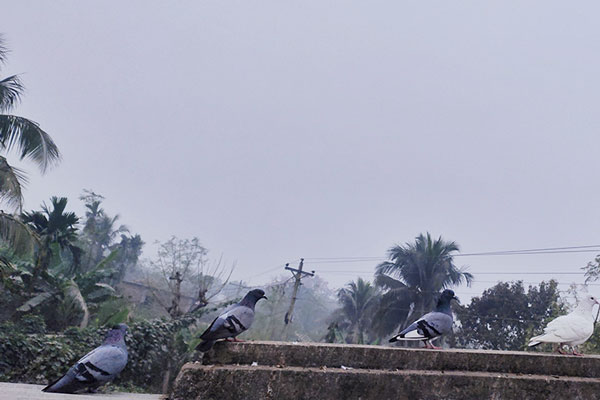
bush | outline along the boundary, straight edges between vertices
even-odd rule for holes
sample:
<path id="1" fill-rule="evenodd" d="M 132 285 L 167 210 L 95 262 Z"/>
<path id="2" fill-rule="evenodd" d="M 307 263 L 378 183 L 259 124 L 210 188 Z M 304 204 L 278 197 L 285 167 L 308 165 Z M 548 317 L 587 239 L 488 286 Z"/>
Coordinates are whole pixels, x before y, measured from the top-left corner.
<path id="1" fill-rule="evenodd" d="M 0 325 L 0 381 L 46 384 L 66 373 L 67 369 L 88 352 L 101 344 L 108 328 L 89 328 L 81 330 L 77 328 L 69 328 L 61 335 L 46 335 L 39 333 L 30 334 L 31 329 L 24 329 L 32 324 L 18 325 L 4 323 Z M 188 327 L 197 317 L 188 316 L 177 320 L 157 320 L 136 322 L 130 325 L 130 330 L 125 339 L 129 355 L 128 364 L 113 384 L 129 391 L 161 392 L 164 379 L 173 380 L 189 352 L 188 342 L 183 337 L 189 338 Z"/>

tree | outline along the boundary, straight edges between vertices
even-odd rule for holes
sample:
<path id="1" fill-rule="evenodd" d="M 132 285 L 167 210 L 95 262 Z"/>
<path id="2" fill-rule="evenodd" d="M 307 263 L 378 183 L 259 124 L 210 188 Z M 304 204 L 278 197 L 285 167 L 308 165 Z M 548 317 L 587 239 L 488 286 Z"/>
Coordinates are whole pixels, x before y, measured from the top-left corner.
<path id="1" fill-rule="evenodd" d="M 560 314 L 562 310 L 556 281 L 552 280 L 548 282 L 543 282 L 538 286 L 530 286 L 526 292 L 522 281 L 512 282 L 501 282 L 483 292 L 480 297 L 474 297 L 468 306 L 455 308 L 455 312 L 460 323 L 460 327 L 455 336 L 455 340 L 460 347 L 477 348 L 503 350 L 523 350 L 527 345 L 528 340 L 544 326 L 546 322 Z"/>
<path id="2" fill-rule="evenodd" d="M 361 277 L 355 282 L 350 282 L 347 287 L 339 290 L 337 294 L 338 300 L 341 305 L 341 313 L 340 317 L 348 321 L 348 330 L 350 333 L 347 337 L 351 342 L 361 344 L 365 343 L 365 334 L 371 330 L 371 326 L 373 319 L 373 311 L 378 304 L 379 298 L 379 293 L 376 287 L 371 285 L 371 283 L 363 280 Z"/>
<path id="3" fill-rule="evenodd" d="M 3 286 L 22 304 L 14 309 L 19 313 L 28 313 L 39 309 L 46 316 L 48 327 L 58 330 L 77 323 L 81 327 L 87 326 L 91 314 L 96 309 L 99 302 L 115 296 L 115 290 L 107 283 L 114 272 L 110 265 L 117 255 L 117 250 L 113 251 L 90 270 L 84 272 L 80 267 L 82 250 L 79 245 L 78 217 L 72 212 L 66 212 L 67 198 L 51 197 L 51 207 L 43 203 L 41 211 L 24 212 L 17 221 L 28 230 L 28 234 L 35 239 L 35 247 L 29 262 L 16 263 L 19 259 L 14 252 L 1 251 L 5 261 L 10 262 L 5 267 L 12 267 L 8 277 L 2 277 Z"/>
<path id="4" fill-rule="evenodd" d="M 222 264 L 222 259 L 210 266 L 207 258 L 208 250 L 201 245 L 199 239 L 195 237 L 191 239 L 180 239 L 174 236 L 167 241 L 159 244 L 156 259 L 150 262 L 153 269 L 159 273 L 171 294 L 170 304 L 164 304 L 160 297 L 154 292 L 156 299 L 172 318 L 178 317 L 188 312 L 194 312 L 208 305 L 210 300 L 219 293 L 228 282 L 234 267 L 232 266 L 228 273 Z M 195 291 L 195 302 L 189 310 L 181 310 L 182 284 Z"/>
<path id="5" fill-rule="evenodd" d="M 264 290 L 269 300 L 259 303 L 252 328 L 243 334 L 246 338 L 254 340 L 277 340 L 300 341 L 304 342 L 321 340 L 326 333 L 328 323 L 330 322 L 332 313 L 338 306 L 336 299 L 336 292 L 329 288 L 326 281 L 317 275 L 308 279 L 303 279 L 296 295 L 293 323 L 285 324 L 284 317 L 289 308 L 294 283 L 288 275 L 284 275 L 267 284 L 257 287 Z M 252 288 L 243 286 L 239 298 Z"/>
<path id="6" fill-rule="evenodd" d="M 456 242 L 446 242 L 440 237 L 435 241 L 428 232 L 426 235 L 420 234 L 413 243 L 407 243 L 403 245 L 396 245 L 388 250 L 388 256 L 390 260 L 379 264 L 376 268 L 375 284 L 386 292 L 382 296 L 376 319 L 378 332 L 382 335 L 389 334 L 400 325 L 406 326 L 434 307 L 438 293 L 443 289 L 466 283 L 468 286 L 472 282 L 473 276 L 454 264 L 453 255 L 460 250 Z"/>
<path id="7" fill-rule="evenodd" d="M 133 269 L 137 266 L 139 258 L 141 255 L 144 242 L 139 234 L 129 235 L 121 234 L 121 238 L 120 242 L 110 247 L 110 251 L 118 250 L 118 254 L 114 261 L 115 274 L 112 278 L 112 283 L 115 284 L 121 282 L 124 278 L 127 272 Z"/>
<path id="8" fill-rule="evenodd" d="M 109 216 L 101 206 L 105 197 L 90 190 L 85 190 L 79 199 L 84 201 L 86 211 L 83 232 L 83 240 L 85 244 L 86 252 L 86 257 L 83 267 L 86 270 L 94 267 L 104 256 L 108 252 L 112 249 L 115 241 L 119 236 L 129 232 L 128 228 L 124 225 L 116 226 L 120 215 Z"/>
<path id="9" fill-rule="evenodd" d="M 60 158 L 59 150 L 49 135 L 35 122 L 25 118 L 9 114 L 19 103 L 24 90 L 23 83 L 17 75 L 13 75 L 0 80 L 0 153 L 4 153 L 0 157 L 0 200 L 5 201 L 11 208 L 21 211 L 23 203 L 23 185 L 26 181 L 26 177 L 23 171 L 10 165 L 4 155 L 13 150 L 17 152 L 20 159 L 29 159 L 36 163 L 43 174 L 49 167 L 58 162 Z M 9 49 L 5 47 L 3 39 L 0 35 L 0 64 L 5 64 Z M 9 223 L 9 221 L 2 219 L 0 223 Z"/>
<path id="10" fill-rule="evenodd" d="M 68 201 L 67 198 L 53 196 L 51 199 L 51 209 L 44 203 L 41 211 L 24 212 L 21 216 L 21 221 L 29 227 L 37 236 L 39 245 L 36 251 L 35 266 L 33 273 L 33 281 L 43 272 L 47 271 L 53 256 L 58 256 L 57 252 L 62 251 L 68 251 L 71 257 L 71 261 L 67 267 L 71 274 L 79 267 L 82 253 L 82 249 L 78 245 L 77 225 L 79 218 L 72 212 L 65 212 L 66 206 Z"/>

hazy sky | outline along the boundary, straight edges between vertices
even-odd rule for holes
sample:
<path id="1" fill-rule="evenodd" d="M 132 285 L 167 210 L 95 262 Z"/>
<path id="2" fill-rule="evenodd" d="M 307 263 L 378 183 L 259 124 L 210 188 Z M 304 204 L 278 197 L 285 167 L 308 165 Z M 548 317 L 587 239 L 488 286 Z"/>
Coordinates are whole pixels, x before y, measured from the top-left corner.
<path id="1" fill-rule="evenodd" d="M 82 215 L 83 208 L 77 197 L 85 187 L 106 196 L 105 210 L 116 214 L 149 244 L 145 256 L 152 257 L 154 240 L 198 236 L 214 258 L 223 253 L 227 262 L 238 261 L 234 277 L 255 284 L 269 280 L 272 274 L 255 275 L 297 258 L 383 256 L 391 245 L 409 241 L 425 230 L 458 243 L 464 252 L 599 244 L 598 151 L 600 144 L 600 41 L 597 2 L 531 1 L 480 2 L 323 1 L 305 2 L 263 1 L 100 1 L 12 1 L 2 5 L 0 28 L 12 53 L 0 76 L 21 72 L 28 91 L 16 113 L 37 121 L 54 138 L 64 156 L 61 164 L 42 177 L 30 162 L 15 164 L 31 173 L 25 209 L 36 208 L 52 195 L 69 196 L 72 208 Z M 573 253 L 561 255 L 457 258 L 459 265 L 467 265 L 478 281 L 472 288 L 458 288 L 459 296 L 477 293 L 498 279 L 521 279 L 534 282 L 554 276 L 563 283 L 583 280 L 580 275 L 497 275 L 498 271 L 577 272 L 595 253 Z M 357 263 L 306 264 L 337 287 L 356 277 L 354 270 L 369 278 L 377 261 Z"/>

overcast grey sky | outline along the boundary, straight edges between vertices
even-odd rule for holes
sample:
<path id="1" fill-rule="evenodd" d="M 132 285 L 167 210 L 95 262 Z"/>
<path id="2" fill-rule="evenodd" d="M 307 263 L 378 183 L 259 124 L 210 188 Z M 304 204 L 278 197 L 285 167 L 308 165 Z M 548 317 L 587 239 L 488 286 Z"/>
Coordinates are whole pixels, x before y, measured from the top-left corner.
<path id="1" fill-rule="evenodd" d="M 391 245 L 408 241 L 424 231 L 458 242 L 464 252 L 598 244 L 598 150 L 600 143 L 600 58 L 597 2 L 531 1 L 334 2 L 236 1 L 72 1 L 9 1 L 2 5 L 0 30 L 12 52 L 1 76 L 20 72 L 28 89 L 22 105 L 14 112 L 39 122 L 61 148 L 64 162 L 41 178 L 31 163 L 16 164 L 30 172 L 25 208 L 35 208 L 52 195 L 68 196 L 76 212 L 84 211 L 77 197 L 85 187 L 105 195 L 107 212 L 121 214 L 122 221 L 149 243 L 172 236 L 198 236 L 214 258 L 220 254 L 239 265 L 234 276 L 255 284 L 267 281 L 272 275 L 253 276 L 299 257 L 383 256 Z M 561 282 L 583 281 L 577 275 L 477 275 L 495 271 L 578 272 L 594 253 L 563 255 L 461 258 L 458 265 L 467 265 L 480 283 L 457 291 L 467 297 L 503 278 L 536 281 L 554 276 Z M 307 264 L 308 270 L 357 271 L 370 278 L 376 261 L 347 264 Z M 357 276 L 352 273 L 322 272 L 335 288 Z"/>

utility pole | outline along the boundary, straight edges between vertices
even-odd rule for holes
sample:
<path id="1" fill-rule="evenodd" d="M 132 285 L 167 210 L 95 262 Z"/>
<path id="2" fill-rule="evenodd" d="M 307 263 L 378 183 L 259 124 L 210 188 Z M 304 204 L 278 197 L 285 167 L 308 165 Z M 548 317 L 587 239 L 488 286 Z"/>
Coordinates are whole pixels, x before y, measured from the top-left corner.
<path id="1" fill-rule="evenodd" d="M 292 297 L 289 309 L 285 315 L 284 320 L 286 327 L 292 320 L 292 315 L 296 299 L 297 294 L 299 287 L 302 283 L 301 282 L 302 277 L 307 276 L 313 277 L 315 271 L 309 272 L 303 271 L 303 261 L 305 260 L 301 257 L 298 269 L 293 268 L 289 267 L 289 263 L 286 264 L 285 269 L 291 271 L 295 279 Z"/>

